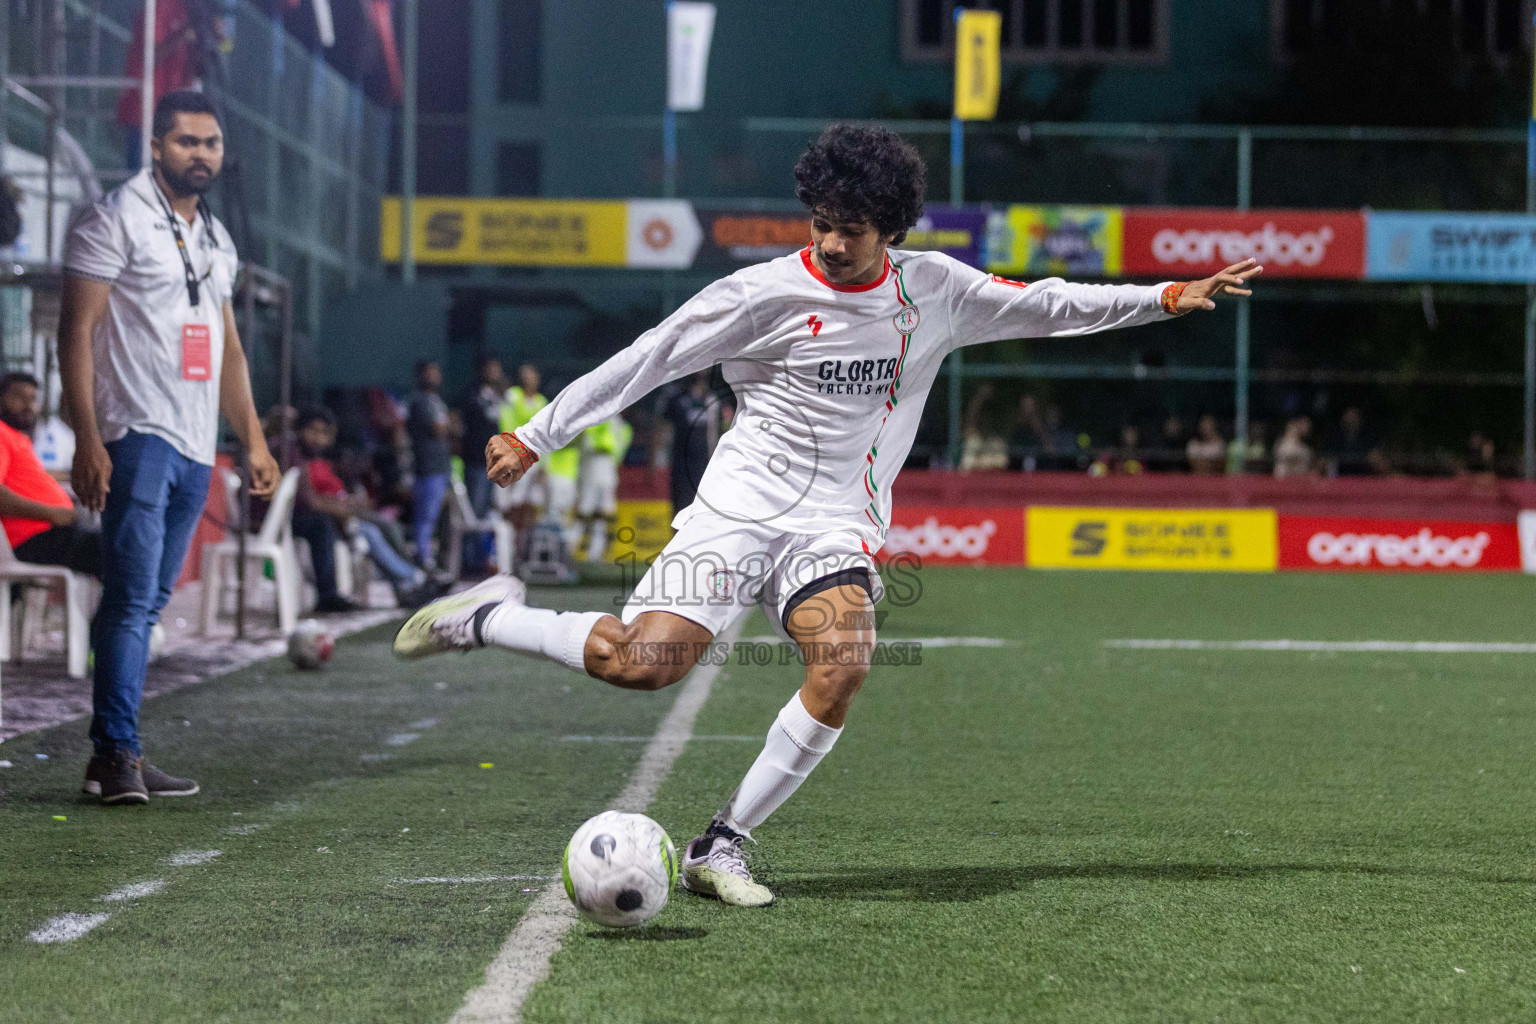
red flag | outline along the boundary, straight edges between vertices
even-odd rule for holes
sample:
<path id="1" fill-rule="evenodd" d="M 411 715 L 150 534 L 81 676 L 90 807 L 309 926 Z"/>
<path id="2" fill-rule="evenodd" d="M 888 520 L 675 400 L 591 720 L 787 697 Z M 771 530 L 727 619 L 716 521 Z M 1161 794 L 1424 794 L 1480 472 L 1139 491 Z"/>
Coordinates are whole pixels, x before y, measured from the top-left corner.
<path id="1" fill-rule="evenodd" d="M 404 90 L 403 74 L 396 44 L 392 14 L 392 0 L 364 0 L 368 16 L 373 25 L 386 66 L 389 82 L 391 103 L 397 103 L 402 99 Z"/>
<path id="2" fill-rule="evenodd" d="M 156 9 L 154 91 L 157 102 L 164 94 L 191 86 L 200 75 L 196 36 L 184 0 L 158 0 Z M 143 74 L 143 13 L 134 22 L 133 37 L 126 54 L 125 77 L 141 79 Z M 127 88 L 121 92 L 116 111 L 116 122 L 127 127 L 137 127 L 140 123 L 140 88 Z"/>

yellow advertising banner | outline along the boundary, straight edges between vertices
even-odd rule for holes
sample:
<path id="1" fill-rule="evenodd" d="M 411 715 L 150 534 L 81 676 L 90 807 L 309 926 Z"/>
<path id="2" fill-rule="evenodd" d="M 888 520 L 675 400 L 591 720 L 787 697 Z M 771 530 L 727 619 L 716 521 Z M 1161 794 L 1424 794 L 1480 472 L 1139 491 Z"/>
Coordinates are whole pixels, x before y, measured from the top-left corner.
<path id="1" fill-rule="evenodd" d="M 992 120 L 996 115 L 1000 85 L 1000 46 L 1002 19 L 1000 11 L 960 9 L 955 10 L 955 42 L 954 117 L 960 120 Z"/>
<path id="2" fill-rule="evenodd" d="M 413 243 L 416 262 L 424 264 L 475 264 L 537 266 L 626 266 L 626 203 L 622 201 L 588 201 L 446 197 L 418 197 L 413 204 Z M 381 256 L 385 262 L 399 262 L 401 253 L 400 200 L 396 197 L 384 197 L 381 210 Z"/>
<path id="3" fill-rule="evenodd" d="M 613 522 L 613 538 L 606 556 L 606 561 L 615 562 L 632 556 L 640 562 L 646 562 L 658 555 L 673 536 L 671 525 L 673 510 L 669 500 L 621 500 L 616 503 L 616 510 Z"/>
<path id="4" fill-rule="evenodd" d="M 1026 511 L 1026 564 L 1031 567 L 1215 571 L 1273 571 L 1277 564 L 1277 513 L 1268 509 L 1150 509 L 1029 507 Z"/>

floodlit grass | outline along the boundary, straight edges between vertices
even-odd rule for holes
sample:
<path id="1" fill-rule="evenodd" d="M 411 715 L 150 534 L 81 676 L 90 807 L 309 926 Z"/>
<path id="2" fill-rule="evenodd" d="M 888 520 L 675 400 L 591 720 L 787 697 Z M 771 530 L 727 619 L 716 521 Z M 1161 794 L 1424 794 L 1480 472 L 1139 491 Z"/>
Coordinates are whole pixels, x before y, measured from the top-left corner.
<path id="1" fill-rule="evenodd" d="M 1516 655 L 1336 654 L 1106 650 L 1105 638 L 1531 640 L 1532 581 L 1521 578 L 1067 574 L 951 570 L 926 572 L 917 604 L 888 610 L 883 637 L 965 635 L 1017 639 L 1013 648 L 925 650 L 921 663 L 872 674 L 840 744 L 796 797 L 758 831 L 760 859 L 782 899 L 766 911 L 735 910 L 679 892 L 653 926 L 624 934 L 577 926 L 525 1010 L 528 1021 L 874 1020 L 1229 1021 L 1530 1021 L 1536 1014 L 1536 869 L 1528 825 L 1536 800 L 1536 670 Z M 649 734 L 671 699 L 616 691 L 547 666 L 490 653 L 401 665 L 387 656 L 388 628 L 344 642 L 327 672 L 302 675 L 274 662 L 146 705 L 149 751 L 166 768 L 198 776 L 204 796 L 111 810 L 77 797 L 84 723 L 0 745 L 0 893 L 0 1021 L 446 1021 L 483 972 L 541 881 L 407 886 L 409 876 L 551 875 L 568 833 L 617 794 L 641 750 L 639 743 L 560 743 L 562 734 Z M 753 743 L 692 743 L 650 810 L 681 844 L 703 825 L 758 751 Z M 700 735 L 761 734 L 798 682 L 795 668 L 729 665 L 695 727 Z M 64 912 L 113 915 L 82 939 L 49 947 L 26 941 L 28 931 Z M 160 877 L 168 886 L 133 902 L 99 903 L 101 894 Z M 224 851 L 208 864 L 170 868 L 162 859 L 185 849 Z M 404 731 L 421 738 L 394 748 L 383 740 Z M 568 592 L 593 607 L 612 594 Z"/>

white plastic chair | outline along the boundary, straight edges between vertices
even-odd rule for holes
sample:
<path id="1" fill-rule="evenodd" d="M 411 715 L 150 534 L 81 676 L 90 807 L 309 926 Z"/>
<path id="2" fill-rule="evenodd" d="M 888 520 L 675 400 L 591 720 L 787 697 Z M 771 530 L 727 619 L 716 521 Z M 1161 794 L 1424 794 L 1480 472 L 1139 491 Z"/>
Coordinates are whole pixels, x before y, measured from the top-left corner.
<path id="1" fill-rule="evenodd" d="M 260 531 L 246 534 L 246 566 L 247 596 L 266 562 L 272 562 L 279 630 L 286 637 L 296 626 L 302 594 L 298 560 L 292 533 L 291 515 L 298 488 L 299 470 L 293 467 L 284 474 L 272 498 Z M 201 556 L 202 604 L 201 628 L 204 635 L 210 635 L 215 627 L 223 599 L 237 584 L 236 561 L 238 557 L 238 539 L 232 537 L 204 545 Z M 231 525 L 238 529 L 241 525 L 238 509 L 239 477 L 226 469 L 223 474 L 231 509 Z"/>
<path id="2" fill-rule="evenodd" d="M 449 548 L 445 561 L 445 569 L 451 577 L 458 578 L 462 565 L 463 540 L 466 535 L 491 533 L 494 541 L 494 559 L 499 573 L 508 574 L 512 572 L 515 534 L 514 529 L 504 516 L 495 511 L 490 511 L 483 517 L 476 516 L 462 480 L 452 478 L 451 490 L 446 503 L 449 520 Z"/>
<path id="3" fill-rule="evenodd" d="M 62 589 L 65 617 L 66 664 L 69 677 L 79 679 L 86 677 L 90 644 L 90 619 L 100 585 L 90 577 L 59 566 L 49 566 L 23 562 L 16 558 L 6 535 L 0 529 L 0 662 L 23 657 L 33 634 L 41 628 L 46 603 L 24 602 L 21 613 L 13 619 L 11 584 L 20 583 Z"/>

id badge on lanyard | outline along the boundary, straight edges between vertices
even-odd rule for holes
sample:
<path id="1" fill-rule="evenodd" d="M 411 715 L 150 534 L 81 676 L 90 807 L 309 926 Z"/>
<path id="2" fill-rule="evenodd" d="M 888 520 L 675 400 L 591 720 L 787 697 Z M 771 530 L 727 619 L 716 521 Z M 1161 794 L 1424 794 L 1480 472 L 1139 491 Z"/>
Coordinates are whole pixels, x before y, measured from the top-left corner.
<path id="1" fill-rule="evenodd" d="M 212 345 L 210 324 L 205 323 L 187 323 L 182 326 L 181 341 L 182 380 L 204 382 L 212 379 Z M 198 278 L 175 212 L 156 186 L 156 192 L 161 200 L 184 270 L 189 303 L 195 312 L 201 306 L 201 281 L 212 275 L 212 265 L 202 279 Z M 212 224 L 200 200 L 198 210 L 205 218 L 206 228 L 211 238 Z"/>
<path id="2" fill-rule="evenodd" d="M 182 327 L 182 379 L 190 381 L 211 381 L 211 329 L 208 324 L 196 323 L 188 323 Z"/>

